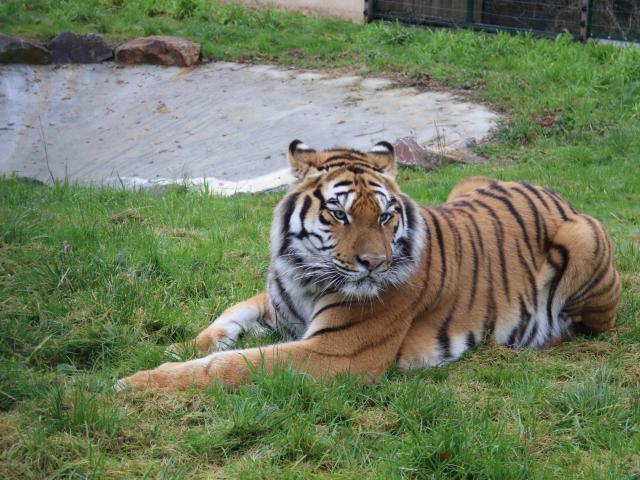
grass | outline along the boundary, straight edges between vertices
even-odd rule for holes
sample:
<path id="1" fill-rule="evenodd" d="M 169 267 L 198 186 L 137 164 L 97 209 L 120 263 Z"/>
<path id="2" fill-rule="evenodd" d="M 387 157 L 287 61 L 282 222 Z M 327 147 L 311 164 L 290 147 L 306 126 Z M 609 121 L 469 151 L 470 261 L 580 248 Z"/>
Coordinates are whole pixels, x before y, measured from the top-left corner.
<path id="1" fill-rule="evenodd" d="M 362 74 L 389 74 L 405 85 L 452 87 L 501 111 L 506 119 L 492 142 L 477 149 L 491 160 L 482 167 L 451 165 L 433 173 L 402 169 L 398 178 L 406 193 L 426 204 L 441 202 L 455 181 L 470 175 L 489 175 L 504 179 L 526 179 L 551 186 L 579 208 L 599 218 L 611 232 L 623 281 L 623 296 L 615 330 L 595 339 L 575 339 L 546 351 L 515 351 L 491 345 L 479 346 L 453 365 L 403 374 L 393 370 L 377 384 L 366 384 L 346 375 L 324 386 L 286 369 L 268 377 L 257 372 L 254 383 L 230 392 L 215 388 L 170 395 L 144 393 L 116 396 L 109 389 L 115 378 L 162 363 L 166 345 L 192 338 L 214 315 L 263 288 L 268 259 L 267 241 L 271 214 L 280 194 L 228 198 L 208 197 L 176 188 L 165 192 L 125 192 L 60 184 L 46 188 L 6 177 L 0 185 L 0 478 L 475 478 L 598 478 L 633 479 L 640 475 L 640 50 L 577 44 L 562 36 L 553 42 L 528 37 L 406 28 L 392 24 L 356 25 L 272 11 L 254 11 L 207 1 L 5 0 L 0 5 L 0 31 L 46 38 L 61 30 L 98 31 L 113 39 L 156 33 L 179 34 L 200 41 L 207 55 L 233 60 L 274 62 L 303 67 L 347 69 Z M 265 344 L 274 338 L 245 338 L 245 345 Z"/>

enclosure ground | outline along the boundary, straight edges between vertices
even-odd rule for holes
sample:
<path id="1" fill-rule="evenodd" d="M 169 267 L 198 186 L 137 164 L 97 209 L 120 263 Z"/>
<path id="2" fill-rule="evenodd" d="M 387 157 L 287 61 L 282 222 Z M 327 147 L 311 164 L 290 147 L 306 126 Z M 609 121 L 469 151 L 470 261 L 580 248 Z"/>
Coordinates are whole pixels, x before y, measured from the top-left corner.
<path id="1" fill-rule="evenodd" d="M 209 390 L 171 395 L 143 393 L 117 397 L 109 390 L 114 379 L 161 363 L 166 345 L 188 339 L 224 308 L 262 289 L 268 261 L 267 240 L 271 214 L 280 194 L 223 198 L 198 195 L 178 188 L 163 192 L 127 192 L 60 185 L 50 188 L 7 179 L 0 182 L 0 371 L 0 478 L 63 478 L 87 476 L 98 478 L 530 478 L 634 479 L 640 472 L 640 282 L 640 177 L 637 173 L 640 156 L 640 50 L 576 44 L 563 37 L 553 41 L 514 36 L 406 29 L 396 25 L 358 25 L 219 6 L 207 1 L 176 2 L 38 1 L 11 0 L 0 5 L 0 31 L 45 34 L 67 28 L 124 37 L 147 33 L 181 34 L 203 42 L 206 52 L 219 58 L 270 61 L 309 67 L 349 68 L 354 72 L 393 75 L 417 86 L 443 85 L 467 89 L 468 95 L 501 111 L 507 117 L 493 143 L 480 149 L 491 161 L 482 167 L 449 166 L 438 172 L 400 171 L 400 185 L 416 200 L 429 204 L 443 201 L 452 185 L 465 176 L 482 175 L 544 183 L 602 222 L 612 234 L 623 283 L 622 301 L 615 330 L 593 339 L 578 338 L 546 351 L 516 351 L 491 345 L 479 346 L 453 365 L 406 374 L 392 372 L 376 384 L 364 384 L 348 376 L 323 386 L 291 372 L 256 377 L 254 384 L 232 391 Z M 252 338 L 246 344 L 262 344 L 274 339 Z"/>
<path id="2" fill-rule="evenodd" d="M 13 65 L 0 67 L 0 88 L 6 108 L 0 109 L 0 138 L 0 174 L 15 174 L 49 183 L 52 179 L 121 187 L 151 187 L 184 184 L 206 185 L 210 192 L 229 194 L 273 189 L 292 182 L 286 153 L 289 142 L 298 138 L 317 148 L 328 148 L 337 145 L 368 149 L 378 141 L 411 138 L 440 155 L 450 154 L 484 142 L 496 126 L 499 116 L 483 105 L 470 102 L 444 91 L 426 91 L 400 87 L 392 80 L 309 70 L 289 69 L 267 65 L 252 65 L 227 62 L 213 62 L 193 68 L 170 68 L 155 66 L 121 67 L 115 64 L 48 66 Z"/>

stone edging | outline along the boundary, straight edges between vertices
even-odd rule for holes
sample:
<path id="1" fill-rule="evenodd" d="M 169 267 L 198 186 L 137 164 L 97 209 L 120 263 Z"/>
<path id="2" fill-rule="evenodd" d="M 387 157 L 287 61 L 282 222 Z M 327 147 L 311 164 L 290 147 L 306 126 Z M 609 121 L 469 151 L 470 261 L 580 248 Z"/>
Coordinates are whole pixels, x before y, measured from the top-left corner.
<path id="1" fill-rule="evenodd" d="M 61 32 L 45 45 L 39 41 L 18 37 L 10 37 L 0 33 L 0 63 L 49 64 L 97 63 L 113 59 L 117 62 L 125 65 L 148 64 L 187 67 L 194 65 L 201 60 L 201 45 L 181 37 L 167 36 L 155 36 L 141 37 L 116 45 L 107 41 L 98 33 L 90 33 L 82 35 L 71 32 Z"/>

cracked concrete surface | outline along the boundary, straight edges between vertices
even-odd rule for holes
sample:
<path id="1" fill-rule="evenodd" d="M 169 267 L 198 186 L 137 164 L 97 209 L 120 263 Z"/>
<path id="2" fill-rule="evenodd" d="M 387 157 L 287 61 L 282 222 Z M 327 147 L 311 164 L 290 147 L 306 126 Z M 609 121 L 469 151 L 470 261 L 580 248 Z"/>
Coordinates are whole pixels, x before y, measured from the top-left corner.
<path id="1" fill-rule="evenodd" d="M 9 65 L 0 67 L 0 173 L 11 173 L 48 182 L 51 178 L 128 187 L 152 187 L 184 182 L 196 185 L 208 184 L 210 191 L 226 194 L 271 189 L 290 182 L 286 152 L 287 144 L 296 137 L 313 147 L 324 148 L 339 145 L 365 149 L 383 139 L 392 142 L 401 137 L 414 136 L 421 145 L 435 149 L 457 150 L 470 141 L 481 142 L 497 124 L 498 116 L 484 106 L 459 100 L 447 92 L 419 92 L 411 88 L 394 88 L 389 79 L 336 76 L 320 72 L 292 70 L 266 65 L 248 65 L 219 62 L 186 69 L 149 66 L 121 68 L 113 64 L 54 66 Z"/>

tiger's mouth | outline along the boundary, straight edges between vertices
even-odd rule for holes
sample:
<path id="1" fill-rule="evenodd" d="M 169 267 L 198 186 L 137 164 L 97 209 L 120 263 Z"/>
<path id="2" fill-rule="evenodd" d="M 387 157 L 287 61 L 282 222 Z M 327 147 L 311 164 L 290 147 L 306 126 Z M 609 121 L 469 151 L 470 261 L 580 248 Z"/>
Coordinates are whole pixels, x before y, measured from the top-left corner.
<path id="1" fill-rule="evenodd" d="M 348 275 L 342 275 L 341 284 L 338 289 L 343 293 L 349 295 L 354 295 L 360 297 L 378 296 L 380 290 L 384 288 L 387 282 L 385 280 L 385 274 L 389 270 L 387 269 L 381 271 L 367 272 L 359 272 Z"/>

